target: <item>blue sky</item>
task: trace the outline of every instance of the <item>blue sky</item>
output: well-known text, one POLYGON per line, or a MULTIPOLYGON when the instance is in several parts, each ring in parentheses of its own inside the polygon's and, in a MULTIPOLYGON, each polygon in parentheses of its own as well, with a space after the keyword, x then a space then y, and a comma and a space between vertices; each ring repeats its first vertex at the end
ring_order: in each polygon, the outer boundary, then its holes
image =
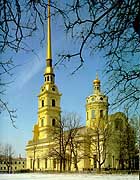
MULTIPOLYGON (((13 71, 13 77, 5 77, 9 80, 13 79, 13 82, 7 86, 6 98, 9 103, 10 107, 11 107, 17 110, 16 113, 17 117, 16 122, 17 129, 13 128, 7 113, 3 112, 0 116, 1 122, 0 134, 1 138, 1 143, 7 143, 12 144, 16 155, 20 154, 25 157, 25 147, 27 143, 32 137, 32 130, 34 125, 37 121, 37 110, 38 102, 37 95, 39 94, 40 88, 44 81, 43 75, 46 64, 46 41, 40 46, 39 39, 39 32, 38 32, 27 42, 29 46, 35 50, 35 53, 22 51, 17 54, 12 52, 10 52, 2 57, 4 59, 12 56, 15 64, 18 65, 13 71)), ((102 91, 104 91, 106 86, 105 82, 107 82, 106 78, 103 76, 102 72, 104 65, 104 61, 103 57, 101 53, 97 53, 93 56, 89 56, 86 52, 84 53, 85 61, 84 66, 73 75, 70 75, 73 71, 78 65, 79 61, 75 59, 71 62, 64 63, 66 66, 60 65, 55 68, 56 82, 59 90, 62 94, 61 103, 61 107, 63 112, 76 112, 81 116, 81 120, 84 125, 85 123, 85 98, 92 93, 92 82, 95 78, 97 71, 101 81, 102 87, 102 91)), ((59 25, 57 28, 58 23, 52 23, 52 43, 53 59, 53 63, 57 62, 58 58, 57 54, 58 54, 65 48, 69 49, 72 45, 68 38, 66 38, 59 25)), ((77 45, 71 48, 75 50, 77 45)))

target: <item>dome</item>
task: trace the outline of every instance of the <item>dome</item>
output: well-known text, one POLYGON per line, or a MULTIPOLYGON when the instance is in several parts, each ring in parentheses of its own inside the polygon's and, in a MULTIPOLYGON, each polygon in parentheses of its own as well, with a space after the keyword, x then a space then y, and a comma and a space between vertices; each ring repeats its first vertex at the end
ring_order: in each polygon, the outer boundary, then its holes
POLYGON ((92 82, 95 84, 100 84, 100 80, 98 79, 96 79, 92 82))
POLYGON ((92 82, 95 84, 100 84, 100 80, 98 78, 98 74, 96 74, 96 79, 92 82))

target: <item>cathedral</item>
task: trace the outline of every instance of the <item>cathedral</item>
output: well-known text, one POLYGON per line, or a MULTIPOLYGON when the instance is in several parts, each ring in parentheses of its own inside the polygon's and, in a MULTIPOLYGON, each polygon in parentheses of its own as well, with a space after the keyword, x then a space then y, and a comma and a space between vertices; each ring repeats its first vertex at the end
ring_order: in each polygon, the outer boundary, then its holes
MULTIPOLYGON (((65 149, 65 163, 65 167, 61 168, 61 160, 56 155, 56 153, 54 157, 53 155, 49 156, 50 152, 57 151, 57 146, 61 143, 56 143, 55 131, 54 131, 61 121, 61 109, 60 105, 61 95, 55 82, 55 76, 52 64, 51 34, 51 24, 50 9, 50 5, 48 5, 48 19, 47 50, 46 67, 44 73, 44 82, 40 89, 40 92, 38 96, 38 113, 37 122, 34 126, 33 131, 33 138, 29 140, 26 146, 26 151, 27 169, 34 171, 57 171, 62 170, 73 171, 77 170, 82 171, 92 170, 104 168, 104 169, 109 168, 118 169, 126 167, 129 165, 127 152, 125 152, 126 148, 123 152, 118 150, 121 148, 123 149, 121 141, 117 138, 119 133, 122 133, 121 136, 124 137, 124 133, 128 130, 127 125, 128 124, 126 116, 122 113, 116 113, 113 115, 108 115, 108 109, 109 105, 108 101, 108 97, 102 93, 101 88, 101 83, 97 74, 93 84, 93 91, 91 95, 86 98, 86 126, 77 128, 75 135, 73 144, 69 140, 65 149), (71 147, 75 148, 76 150, 71 150, 71 147)), ((64 132, 64 136, 69 134, 68 130, 67 132, 64 132)), ((61 155, 64 155, 64 151, 61 155)), ((60 152, 60 146, 59 149, 60 152)))

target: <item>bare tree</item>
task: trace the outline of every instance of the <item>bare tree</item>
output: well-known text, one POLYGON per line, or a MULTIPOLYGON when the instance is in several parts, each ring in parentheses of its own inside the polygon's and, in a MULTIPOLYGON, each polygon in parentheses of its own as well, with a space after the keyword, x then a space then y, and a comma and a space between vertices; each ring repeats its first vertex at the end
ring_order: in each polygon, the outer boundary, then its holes
POLYGON ((12 159, 14 155, 14 151, 12 145, 8 144, 4 145, 3 147, 2 144, 0 150, 1 148, 0 152, 1 151, 0 157, 1 155, 0 160, 0 161, 4 163, 7 167, 7 172, 10 173, 12 172, 12 159))
POLYGON ((134 163, 134 167, 132 166, 131 161, 131 160, 135 161, 135 160, 137 161, 139 159, 140 162, 140 155, 139 153, 140 149, 140 127, 139 129, 140 125, 140 120, 138 115, 134 115, 130 118, 128 118, 128 127, 127 127, 129 131, 127 132, 129 132, 128 135, 128 141, 129 139, 128 145, 129 161, 129 169, 136 169, 134 168, 138 169, 139 166, 140 168, 140 165, 134 163), (138 159, 136 159, 137 157, 139 158, 138 159), (138 153, 139 155, 139 157, 138 157, 138 153), (136 164, 136 168, 135 166, 136 164))
POLYGON ((7 86, 11 84, 12 82, 11 80, 7 81, 9 80, 2 80, 7 78, 4 77, 8 75, 11 79, 12 74, 12 70, 16 67, 13 63, 12 60, 8 60, 6 61, 0 61, 0 70, 1 68, 0 77, 0 113, 3 113, 1 112, 6 110, 9 116, 13 126, 16 127, 15 124, 16 115, 16 111, 15 109, 11 109, 9 106, 8 102, 5 99, 5 97, 7 86))
POLYGON ((91 53, 92 55, 97 53, 100 51, 106 58, 106 65, 105 72, 109 80, 109 87, 107 93, 113 90, 115 91, 116 97, 114 101, 113 99, 112 105, 116 106, 120 105, 124 103, 131 107, 132 105, 138 108, 140 95, 140 65, 139 61, 140 53, 140 4, 139 0, 126 1, 122 0, 116 0, 118 1, 110 0, 103 1, 83 0, 81 1, 77 0, 73 0, 66 4, 64 8, 67 10, 67 16, 65 16, 64 21, 66 31, 69 36, 74 39, 74 43, 77 44, 78 48, 66 50, 65 53, 60 55, 60 62, 66 62, 67 59, 72 61, 75 57, 79 57, 80 63, 76 70, 73 73, 79 69, 84 63, 84 53, 91 53))
MULTIPOLYGON (((100 51, 106 58, 106 65, 105 72, 111 85, 107 91, 108 94, 111 90, 115 90, 116 97, 112 104, 115 105, 126 103, 130 106, 134 105, 137 109, 139 105, 140 89, 139 83, 140 79, 140 65, 139 61, 140 53, 140 4, 139 0, 106 0, 102 1, 96 0, 72 0, 61 4, 60 1, 54 0, 51 1, 51 6, 54 10, 51 16, 56 16, 60 15, 63 19, 66 32, 69 38, 74 40, 74 46, 76 43, 76 48, 72 49, 69 48, 65 53, 61 54, 58 63, 63 63, 76 58, 74 57, 80 57, 79 65, 73 73, 79 69, 84 63, 84 53, 91 53, 91 55, 100 51)), ((1 37, 0 48, 1 52, 5 54, 7 50, 14 50, 17 52, 22 49, 27 49, 33 51, 32 48, 27 46, 26 39, 33 37, 35 32, 42 32, 41 40, 44 40, 44 26, 47 16, 46 11, 48 4, 43 0, 29 0, 20 2, 16 0, 2 0, 0 5, 1 11, 1 25, 0 29, 2 33, 1 37)))
POLYGON ((66 133, 68 133, 69 144, 68 145, 68 151, 67 149, 69 156, 69 167, 68 169, 70 172, 72 164, 74 164, 74 166, 77 172, 78 170, 78 163, 81 159, 81 151, 80 153, 81 147, 80 149, 81 143, 80 136, 82 136, 82 133, 79 132, 81 132, 80 117, 75 113, 71 113, 66 116, 67 124, 67 129, 66 133))
MULTIPOLYGON (((23 53, 27 52, 31 52, 35 53, 35 50, 30 47, 27 42, 28 39, 33 37, 36 31, 41 34, 41 38, 40 39, 41 43, 45 38, 46 27, 47 11, 48 4, 46 1, 42 0, 27 0, 29 1, 24 0, 21 2, 17 0, 2 0, 0 3, 0 23, 1 21, 0 32, 1 30, 0 37, 1 41, 0 42, 0 52, 2 55, 6 54, 10 54, 9 60, 4 59, 4 60, 0 59, 0 89, 1 87, 0 96, 0 113, 4 110, 6 110, 12 122, 12 124, 15 128, 15 120, 16 116, 15 112, 16 110, 11 108, 6 100, 4 95, 7 88, 7 85, 11 83, 11 79, 10 78, 10 83, 3 80, 6 79, 2 76, 12 75, 11 70, 16 67, 14 64, 14 60, 15 59, 11 58, 13 52, 19 53, 18 52, 24 49, 23 53)), ((51 6, 57 11, 55 13, 62 12, 56 6, 54 2, 51 2, 51 6)))
MULTIPOLYGON (((1 14, 1 25, 0 29, 2 33, 1 32, 0 51, 1 53, 5 53, 8 49, 13 50, 16 52, 20 51, 21 49, 24 50, 29 50, 34 51, 31 47, 27 45, 27 41, 26 40, 32 37, 37 30, 40 33, 42 33, 41 40, 45 40, 44 39, 45 34, 44 27, 46 23, 48 2, 44 0, 27 0, 29 1, 24 0, 21 2, 17 0, 12 0, 6 1, 8 0, 2 0, 0 4, 1 14)), ((60 9, 56 6, 56 2, 55 1, 51 1, 51 7, 56 9, 55 13, 59 13, 63 14, 60 9)))
MULTIPOLYGON (((131 119, 127 118, 124 113, 119 112, 112 115, 111 116, 111 128, 112 126, 111 130, 110 128, 111 134, 108 140, 108 147, 110 150, 110 156, 111 154, 113 155, 115 159, 114 160, 118 161, 118 164, 119 166, 115 168, 123 169, 130 169, 128 170, 134 169, 135 165, 134 165, 135 163, 134 162, 138 152, 138 148, 136 142, 136 128, 131 119)), ((116 167, 112 167, 114 168, 116 167)), ((136 121, 135 122, 136 124, 136 121)))
POLYGON ((99 173, 101 172, 102 165, 104 164, 107 156, 108 150, 108 140, 111 134, 110 133, 110 125, 109 121, 104 121, 100 119, 97 121, 96 121, 93 128, 88 129, 87 133, 85 138, 86 138, 85 144, 86 143, 90 150, 85 156, 86 156, 94 161, 94 167, 92 168, 97 168, 99 173), (97 167, 96 165, 97 162, 97 167))
POLYGON ((59 165, 60 169, 60 172, 65 171, 67 166, 66 163, 71 157, 71 153, 73 153, 74 152, 70 150, 70 145, 72 144, 72 140, 75 138, 78 131, 78 129, 80 126, 80 120, 79 116, 75 113, 66 113, 61 119, 60 121, 56 123, 56 126, 51 129, 52 135, 51 142, 52 140, 53 144, 51 143, 49 150, 50 148, 50 150, 48 154, 47 153, 47 157, 52 157, 57 160, 58 160, 59 165))

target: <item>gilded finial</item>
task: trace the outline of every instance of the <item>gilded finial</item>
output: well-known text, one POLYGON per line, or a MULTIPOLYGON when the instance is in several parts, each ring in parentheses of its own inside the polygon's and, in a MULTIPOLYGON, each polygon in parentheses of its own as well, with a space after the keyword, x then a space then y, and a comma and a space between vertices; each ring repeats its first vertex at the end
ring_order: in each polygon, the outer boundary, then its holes
POLYGON ((96 79, 92 82, 95 84, 100 84, 100 81, 98 77, 98 73, 96 73, 96 79))
POLYGON ((96 80, 98 80, 98 73, 96 73, 96 80))

